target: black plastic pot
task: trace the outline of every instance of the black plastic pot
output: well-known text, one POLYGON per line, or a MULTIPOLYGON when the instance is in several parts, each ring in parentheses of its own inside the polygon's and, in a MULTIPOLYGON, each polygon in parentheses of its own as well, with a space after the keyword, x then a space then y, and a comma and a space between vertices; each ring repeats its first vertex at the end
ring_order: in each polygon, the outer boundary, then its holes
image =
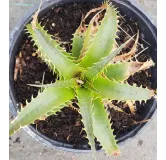
MULTIPOLYGON (((156 28, 143 12, 140 11, 139 7, 134 5, 130 2, 127 0, 113 0, 113 2, 119 9, 123 15, 126 15, 139 23, 140 28, 144 35, 144 39, 152 45, 148 47, 150 51, 151 55, 151 56, 154 62, 157 63, 157 30, 156 28)), ((16 116, 17 114, 17 110, 18 106, 17 105, 16 96, 14 91, 13 80, 13 76, 15 61, 15 56, 18 50, 18 47, 22 39, 23 35, 23 30, 26 25, 31 19, 32 16, 38 7, 39 6, 36 6, 30 10, 18 24, 14 29, 10 37, 10 68, 9 72, 10 98, 11 99, 10 104, 10 109, 13 115, 16 116)), ((85 152, 89 151, 87 147, 87 144, 81 144, 76 148, 72 145, 66 144, 59 142, 58 142, 47 137, 43 134, 36 130, 33 125, 30 125, 24 128, 32 137, 50 147, 53 148, 69 151, 78 152, 85 152)), ((57 6, 62 5, 66 3, 71 3, 90 2, 88 3, 95 2, 102 2, 102 0, 55 0, 57 1, 51 0, 46 0, 41 10, 40 15, 42 15, 53 6, 57 6)), ((146 119, 152 118, 152 116, 156 110, 157 106, 156 100, 153 99, 148 101, 148 106, 141 112, 142 116, 146 119)), ((130 132, 123 135, 122 134, 120 138, 118 138, 118 143, 121 143, 135 136, 143 127, 146 123, 142 123, 137 126, 130 132)), ((157 84, 157 64, 152 70, 152 77, 151 81, 155 88, 157 84)))

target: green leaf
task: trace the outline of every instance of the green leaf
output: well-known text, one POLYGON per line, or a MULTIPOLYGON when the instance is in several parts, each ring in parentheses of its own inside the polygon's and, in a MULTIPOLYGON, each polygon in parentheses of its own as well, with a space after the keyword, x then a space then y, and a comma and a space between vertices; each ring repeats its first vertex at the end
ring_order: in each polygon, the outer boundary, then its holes
POLYGON ((46 115, 50 112, 54 113, 60 110, 66 102, 74 98, 75 95, 73 90, 72 89, 62 88, 57 88, 54 87, 50 88, 46 88, 43 92, 38 94, 37 98, 33 99, 32 100, 30 104, 29 102, 25 108, 22 108, 21 112, 19 112, 17 117, 16 117, 14 121, 13 120, 9 126, 9 136, 10 136, 19 129, 24 126, 34 122, 36 119, 40 119, 42 117, 46 115))
POLYGON ((36 85, 34 84, 27 84, 34 87, 42 87, 46 88, 50 87, 63 88, 75 88, 77 86, 77 82, 76 79, 69 79, 71 80, 61 81, 56 81, 55 83, 47 84, 36 85))
POLYGON ((82 59, 85 55, 85 53, 90 45, 94 37, 97 32, 99 27, 98 28, 99 24, 100 14, 103 9, 103 5, 101 6, 100 7, 91 9, 82 20, 81 22, 84 26, 84 28, 86 27, 86 29, 83 30, 86 30, 86 32, 84 36, 85 36, 84 39, 82 46, 81 53, 79 57, 79 59, 82 59), (97 13, 91 20, 88 26, 88 30, 86 26, 85 24, 85 21, 89 16, 91 13, 95 13, 96 11, 97 13), (94 24, 95 22, 95 26, 94 24), (97 12, 98 11, 100 12, 97 12))
POLYGON ((101 144, 103 148, 107 154, 118 154, 119 152, 118 145, 116 143, 115 136, 113 134, 113 129, 111 129, 110 119, 109 121, 108 116, 108 114, 107 114, 101 99, 99 98, 96 99, 95 98, 93 102, 94 104, 92 111, 93 115, 92 113, 93 124, 94 134, 97 139, 101 144))
POLYGON ((93 134, 92 116, 92 98, 91 91, 87 89, 83 88, 79 88, 76 90, 78 101, 78 103, 80 108, 80 112, 82 116, 82 120, 84 124, 85 130, 87 134, 87 137, 89 141, 89 143, 93 151, 95 151, 95 145, 94 138, 95 138, 93 134))
POLYGON ((83 85, 85 88, 95 92, 95 93, 99 93, 98 92, 94 87, 92 83, 86 80, 84 85, 83 85))
POLYGON ((147 89, 145 89, 141 87, 131 86, 127 84, 120 83, 115 81, 100 77, 99 77, 94 80, 93 85, 100 93, 104 98, 109 98, 111 100, 116 100, 123 101, 131 100, 136 101, 136 100, 140 101, 150 99, 153 95, 154 97, 154 93, 153 91, 146 88, 147 89))
POLYGON ((129 71, 129 67, 128 63, 122 62, 123 63, 111 64, 109 65, 104 72, 104 73, 109 79, 113 79, 117 81, 125 81, 123 80, 127 79, 128 76, 130 72, 129 71))
POLYGON ((106 7, 106 11, 105 16, 102 21, 100 26, 94 38, 85 55, 80 63, 80 65, 84 67, 85 68, 90 67, 95 63, 99 61, 103 58, 107 56, 111 51, 115 42, 116 35, 117 29, 117 14, 114 8, 109 6, 108 4, 104 4, 106 7))
POLYGON ((85 78, 89 80, 93 80, 93 77, 94 79, 97 75, 98 74, 103 70, 104 70, 104 69, 109 62, 118 54, 119 54, 120 51, 130 42, 133 37, 131 37, 131 38, 119 47, 114 51, 104 58, 100 60, 100 61, 96 63, 91 67, 87 68, 87 69, 84 74, 85 74, 85 78))
POLYGON ((150 60, 146 62, 136 62, 138 61, 134 62, 135 61, 128 62, 124 62, 113 64, 109 64, 111 65, 107 66, 106 71, 105 69, 104 73, 109 79, 113 79, 117 81, 121 82, 127 79, 127 78, 135 73, 140 71, 143 70, 147 69, 154 65, 153 61, 151 60, 150 60))
POLYGON ((74 34, 72 46, 72 52, 73 58, 74 56, 77 60, 79 56, 80 56, 82 48, 83 48, 83 44, 86 32, 86 27, 82 26, 79 26, 79 27, 74 34))
POLYGON ((94 30, 97 30, 97 26, 93 26, 93 22, 94 20, 93 18, 88 26, 88 28, 85 34, 85 39, 84 37, 83 45, 81 51, 81 55, 80 53, 79 59, 83 58, 85 56, 86 52, 88 49, 88 48, 92 42, 92 41, 94 37, 94 33, 95 35, 94 30))
POLYGON ((27 27, 28 32, 34 41, 37 46, 39 51, 40 51, 41 56, 45 62, 49 63, 52 68, 57 69, 60 74, 66 79, 70 79, 73 78, 79 74, 82 70, 79 66, 72 61, 64 54, 62 53, 65 52, 61 50, 59 45, 57 44, 56 43, 46 31, 45 31, 37 22, 36 27, 38 27, 33 29, 32 24, 28 24, 27 27))

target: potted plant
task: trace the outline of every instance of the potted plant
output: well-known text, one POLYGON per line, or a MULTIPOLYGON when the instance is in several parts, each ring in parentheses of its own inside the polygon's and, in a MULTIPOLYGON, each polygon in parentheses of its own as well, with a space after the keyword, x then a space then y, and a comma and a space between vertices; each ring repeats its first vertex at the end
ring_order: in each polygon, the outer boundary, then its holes
MULTIPOLYGON (((34 123, 40 132, 37 132, 32 125, 28 128, 36 137, 47 144, 50 142, 60 148, 64 141, 62 136, 59 143, 49 138, 55 139, 58 137, 57 128, 62 128, 63 125, 59 119, 64 117, 73 121, 72 116, 75 114, 69 112, 76 112, 76 118, 72 126, 69 121, 69 126, 81 128, 80 136, 86 141, 77 143, 78 150, 79 149, 89 149, 87 144, 87 139, 92 150, 93 152, 101 147, 97 142, 98 140, 106 153, 115 155, 119 153, 117 142, 115 135, 119 136, 118 138, 119 142, 135 135, 136 133, 152 115, 156 107, 155 94, 156 86, 156 70, 155 66, 156 58, 156 50, 151 47, 153 55, 142 57, 139 55, 146 49, 143 45, 143 41, 148 44, 152 43, 156 45, 155 33, 150 32, 149 26, 143 30, 138 28, 142 26, 130 26, 131 20, 126 22, 116 8, 111 3, 105 2, 102 5, 98 4, 93 9, 88 11, 80 20, 80 24, 75 32, 71 43, 60 41, 58 35, 48 33, 54 33, 54 28, 56 24, 52 21, 48 32, 47 23, 50 23, 48 16, 52 15, 43 11, 44 15, 39 18, 40 24, 38 21, 38 16, 40 9, 33 15, 33 19, 26 26, 26 33, 30 38, 26 37, 19 53, 12 48, 12 54, 10 58, 10 65, 15 63, 15 69, 13 66, 10 76, 11 84, 11 98, 14 104, 16 104, 16 95, 18 95, 17 100, 20 104, 21 108, 14 106, 14 111, 19 110, 18 115, 10 124, 9 135, 11 135, 22 127, 34 123), (130 127, 125 128, 126 126, 122 127, 123 123, 121 123, 119 128, 116 121, 120 116, 126 120, 130 127), (34 73, 38 74, 40 70, 40 83, 34 78, 34 84, 31 83, 31 78, 36 76, 34 73), (145 30, 150 33, 148 39, 151 38, 147 43, 143 38, 145 30), (28 92, 28 101, 25 103, 25 95, 19 95, 19 93, 27 94, 24 85, 26 85, 28 92), (126 29, 127 24, 131 30, 132 36, 129 35, 126 29), (142 72, 138 75, 134 78, 136 72, 142 72), (151 84, 147 79, 152 77, 151 84), (51 71, 47 71, 46 63, 51 71), (143 118, 137 117, 139 112, 143 118), (26 70, 27 64, 30 69, 26 70), (145 111, 144 105, 148 106, 145 111), (56 123, 56 128, 52 124, 56 123), (29 96, 33 96, 30 100, 29 96), (126 131, 121 132, 121 129, 126 131), (118 132, 123 133, 118 135, 118 132), (79 143, 82 143, 80 148, 79 143), (113 126, 116 130, 114 132, 113 126), (152 70, 147 69, 152 68, 152 70)), ((76 146, 65 144, 65 148, 73 148, 76 146)), ((61 8, 52 8, 57 14, 61 8)), ((67 135, 66 140, 71 139, 71 135, 67 135)), ((141 18, 138 23, 143 23, 141 18)), ((115 6, 119 3, 115 1, 115 6)), ((122 9, 124 6, 119 5, 122 9)))

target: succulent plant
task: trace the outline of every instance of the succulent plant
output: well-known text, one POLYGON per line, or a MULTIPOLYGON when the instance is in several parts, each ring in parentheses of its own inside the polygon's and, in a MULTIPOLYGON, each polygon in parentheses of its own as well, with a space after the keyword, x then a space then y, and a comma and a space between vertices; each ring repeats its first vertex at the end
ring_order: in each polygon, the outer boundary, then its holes
POLYGON ((31 24, 28 24, 26 29, 33 41, 38 48, 38 55, 49 67, 53 72, 59 75, 59 80, 52 84, 30 85, 32 86, 44 88, 43 90, 39 92, 37 97, 32 99, 30 103, 26 102, 26 107, 22 108, 17 117, 11 122, 9 132, 10 136, 22 127, 29 124, 34 123, 35 120, 39 119, 39 120, 60 111, 65 106, 71 103, 73 99, 78 99, 79 111, 82 116, 82 121, 92 150, 95 151, 95 136, 107 154, 119 154, 119 149, 109 120, 105 105, 113 100, 124 101, 133 101, 131 102, 147 100, 154 96, 154 91, 147 88, 138 87, 135 85, 131 86, 125 81, 128 77, 138 71, 146 69, 154 65, 152 60, 145 62, 132 61, 137 46, 139 34, 135 35, 118 47, 116 41, 118 29, 118 11, 111 5, 106 2, 100 7, 92 10, 87 14, 74 34, 72 41, 72 49, 71 53, 67 53, 59 44, 58 40, 53 40, 52 38, 37 21, 37 18, 34 18, 31 24), (133 46, 130 52, 119 55, 119 54, 127 44, 134 40, 134 36, 136 36, 135 44, 133 46), (90 21, 89 25, 85 25, 84 21, 92 12, 96 12, 95 16, 90 21), (104 18, 99 17, 104 10, 104 18))

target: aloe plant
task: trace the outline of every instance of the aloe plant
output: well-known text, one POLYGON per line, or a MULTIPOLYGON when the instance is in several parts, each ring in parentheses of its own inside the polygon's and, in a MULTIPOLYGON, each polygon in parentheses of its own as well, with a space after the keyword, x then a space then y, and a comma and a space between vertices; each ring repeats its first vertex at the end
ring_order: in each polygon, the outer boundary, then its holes
MULTIPOLYGON (((149 99, 154 96, 154 91, 147 88, 132 86, 126 83, 126 79, 131 75, 138 71, 146 69, 154 65, 152 60, 146 62, 130 61, 124 61, 125 58, 121 59, 118 55, 129 42, 134 39, 134 36, 119 47, 115 47, 118 29, 118 17, 117 10, 112 6, 105 1, 100 8, 96 9, 97 11, 96 15, 90 21, 89 25, 85 25, 83 21, 74 34, 72 46, 72 53, 67 53, 58 43, 58 41, 52 39, 51 37, 37 21, 35 17, 32 23, 27 25, 27 31, 37 47, 38 47, 38 56, 41 57, 43 61, 47 63, 51 70, 59 75, 61 78, 54 83, 40 85, 28 84, 32 86, 45 88, 44 89, 36 98, 32 98, 31 102, 26 104, 25 108, 22 108, 18 115, 11 123, 9 127, 9 134, 10 136, 22 127, 32 123, 37 119, 42 119, 59 111, 74 99, 78 99, 79 111, 82 116, 82 121, 92 150, 95 151, 95 136, 101 144, 106 153, 115 155, 119 153, 119 150, 115 136, 111 127, 110 121, 104 105, 106 101, 114 100, 123 101, 130 101, 134 102, 138 100, 140 101, 149 99), (100 13, 105 10, 105 14, 103 19, 99 21, 100 13), (115 58, 118 57, 116 62, 112 63, 115 58)), ((131 60, 128 56, 126 60, 131 60)), ((129 54, 125 53, 126 55, 129 56, 129 54)))

